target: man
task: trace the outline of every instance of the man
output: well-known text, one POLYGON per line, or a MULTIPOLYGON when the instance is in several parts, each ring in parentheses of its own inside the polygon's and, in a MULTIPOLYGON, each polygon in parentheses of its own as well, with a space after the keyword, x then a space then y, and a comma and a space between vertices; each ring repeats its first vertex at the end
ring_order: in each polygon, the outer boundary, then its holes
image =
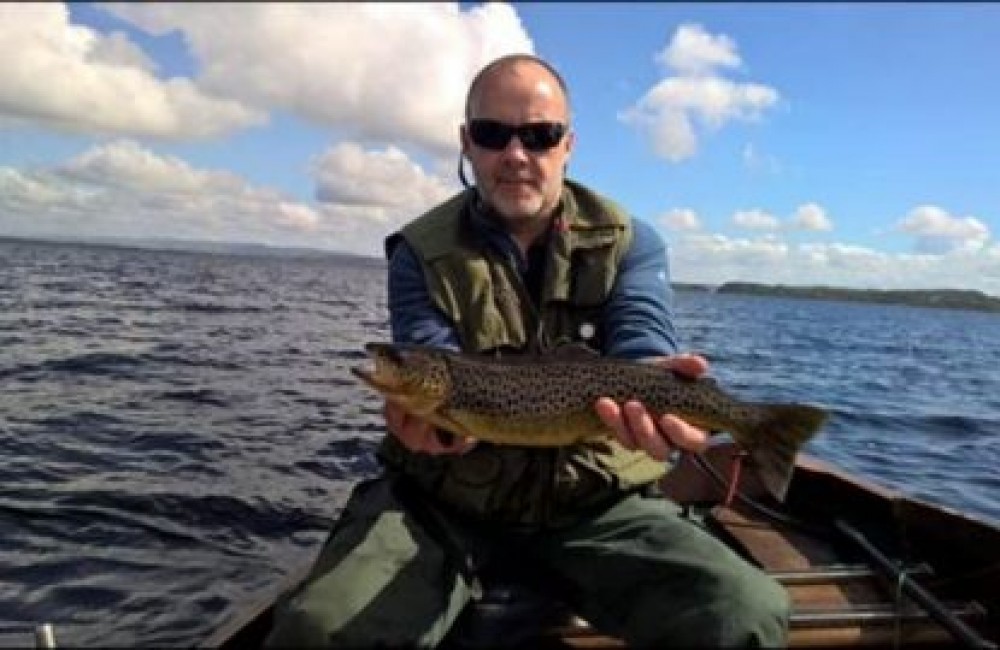
MULTIPOLYGON (((674 449, 701 450, 708 434, 668 414, 656 422, 641 404, 601 398, 594 407, 617 438, 558 449, 521 448, 453 438, 389 402, 384 406, 388 432, 379 451, 385 474, 356 487, 306 583, 284 603, 269 641, 270 645, 433 646, 443 638, 478 586, 478 568, 510 556, 547 571, 579 614, 601 630, 637 646, 784 644, 789 602, 783 588, 682 516, 679 507, 650 490, 665 471, 665 461, 674 449)), ((575 142, 565 82, 549 64, 530 55, 511 55, 488 64, 470 84, 461 136, 462 154, 470 162, 477 184, 412 222, 388 239, 389 303, 393 340, 435 345, 473 353, 508 354, 545 351, 564 343, 583 343, 604 354, 644 360, 697 377, 708 370, 704 358, 676 353, 665 248, 653 228, 624 214, 615 204, 563 176, 575 142)))

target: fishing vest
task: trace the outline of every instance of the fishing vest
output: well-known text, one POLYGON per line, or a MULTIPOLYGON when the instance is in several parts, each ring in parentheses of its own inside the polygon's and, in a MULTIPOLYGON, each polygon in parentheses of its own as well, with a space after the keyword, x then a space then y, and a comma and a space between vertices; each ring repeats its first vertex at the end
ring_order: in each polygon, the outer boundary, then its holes
MULTIPOLYGON (((600 352, 605 348, 604 311, 621 261, 632 239, 630 218, 611 202, 575 182, 566 180, 559 213, 548 242, 539 305, 532 302, 516 267, 486 242, 482 230, 471 223, 477 193, 471 188, 419 217, 386 240, 387 257, 402 237, 420 259, 430 297, 458 333, 464 353, 526 352, 568 343, 582 343, 600 352)), ((608 502, 621 493, 642 487, 662 477, 667 467, 641 451, 629 451, 614 439, 587 442, 564 448, 540 448, 497 445, 481 442, 465 455, 434 455, 410 452, 391 435, 386 435, 380 448, 380 458, 390 468, 400 471, 446 505, 468 515, 514 524, 543 525, 572 520, 573 513, 608 502)))

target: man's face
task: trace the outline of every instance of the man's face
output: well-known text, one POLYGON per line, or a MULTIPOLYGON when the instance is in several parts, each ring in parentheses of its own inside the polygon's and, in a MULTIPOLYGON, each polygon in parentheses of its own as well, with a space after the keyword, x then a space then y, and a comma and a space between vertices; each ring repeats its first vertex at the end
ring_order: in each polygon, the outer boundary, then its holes
POLYGON ((540 122, 556 123, 567 126, 569 119, 567 101, 556 80, 544 67, 529 61, 520 61, 501 67, 482 79, 470 101, 467 122, 461 129, 462 151, 472 166, 481 197, 512 227, 529 220, 550 218, 561 196, 565 167, 572 149, 574 135, 567 131, 553 147, 537 151, 529 150, 518 136, 512 137, 502 149, 497 150, 475 143, 470 126, 476 120, 492 120, 511 127, 540 122))

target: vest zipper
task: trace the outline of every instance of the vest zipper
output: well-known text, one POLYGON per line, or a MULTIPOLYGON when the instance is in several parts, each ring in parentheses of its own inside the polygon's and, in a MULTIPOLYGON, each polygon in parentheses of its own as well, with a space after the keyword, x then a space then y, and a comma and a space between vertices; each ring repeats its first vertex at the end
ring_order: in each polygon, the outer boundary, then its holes
MULTIPOLYGON (((534 326, 534 335, 527 332, 532 327, 526 327, 526 334, 531 337, 528 343, 531 350, 537 354, 551 350, 551 343, 545 329, 541 306, 537 306, 528 292, 521 274, 517 267, 517 263, 512 254, 505 255, 507 268, 516 280, 514 288, 517 292, 520 304, 526 305, 530 323, 525 324, 534 326)), ((543 296, 538 296, 540 302, 543 296)), ((544 285, 542 292, 544 296, 544 285)))

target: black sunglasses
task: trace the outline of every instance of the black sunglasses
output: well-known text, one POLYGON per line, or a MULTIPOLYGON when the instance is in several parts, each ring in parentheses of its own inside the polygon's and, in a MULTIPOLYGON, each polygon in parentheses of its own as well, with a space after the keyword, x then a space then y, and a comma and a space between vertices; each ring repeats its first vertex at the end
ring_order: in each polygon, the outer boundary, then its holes
POLYGON ((516 134, 524 149, 533 152, 542 152, 550 149, 559 144, 566 132, 567 128, 565 124, 548 121, 531 122, 517 126, 512 126, 493 119, 469 119, 468 124, 468 133, 473 143, 480 147, 495 151, 501 151, 506 148, 512 137, 516 134))

